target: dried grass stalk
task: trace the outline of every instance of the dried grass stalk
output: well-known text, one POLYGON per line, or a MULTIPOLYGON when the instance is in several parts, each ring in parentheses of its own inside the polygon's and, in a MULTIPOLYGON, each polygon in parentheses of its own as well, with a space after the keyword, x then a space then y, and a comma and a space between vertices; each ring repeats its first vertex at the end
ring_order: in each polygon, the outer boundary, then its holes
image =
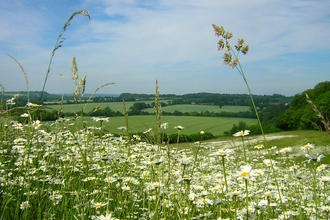
POLYGON ((305 93, 306 97, 306 101, 310 104, 314 112, 315 112, 317 116, 323 124, 325 129, 326 129, 326 130, 330 135, 330 123, 329 119, 324 117, 322 113, 320 112, 307 93, 305 93))

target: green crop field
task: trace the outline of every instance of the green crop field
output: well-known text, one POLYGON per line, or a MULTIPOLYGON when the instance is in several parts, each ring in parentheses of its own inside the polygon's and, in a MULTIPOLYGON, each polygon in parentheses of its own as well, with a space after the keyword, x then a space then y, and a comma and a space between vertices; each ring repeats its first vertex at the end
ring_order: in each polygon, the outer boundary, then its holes
MULTIPOLYGON (((185 104, 183 105, 175 105, 162 107, 162 111, 171 112, 178 111, 183 112, 198 112, 207 111, 216 113, 225 111, 226 112, 240 112, 249 111, 251 107, 245 106, 224 106, 220 109, 219 106, 211 105, 197 105, 185 104)), ((89 112, 96 107, 100 105, 100 103, 90 103, 86 104, 65 104, 62 112, 76 112, 81 110, 85 107, 85 112, 89 112)), ((109 102, 107 103, 101 103, 100 110, 108 106, 112 109, 110 110, 123 112, 123 103, 119 102, 109 102)), ((60 107, 60 105, 45 105, 48 107, 58 110, 60 107)), ((126 108, 128 109, 136 102, 125 102, 126 108)), ((155 112, 154 108, 150 108, 142 110, 151 113, 155 112)), ((147 104, 149 104, 153 101, 142 101, 147 104)))
MULTIPOLYGON (((89 112, 95 108, 100 105, 100 109, 102 109, 108 106, 114 111, 118 111, 123 112, 123 103, 121 102, 109 102, 105 103, 93 103, 73 104, 65 104, 63 108, 63 112, 75 112, 80 111, 84 108, 85 108, 84 112, 89 112)), ((54 109, 57 110, 60 108, 60 105, 46 105, 46 106, 54 109)), ((136 102, 125 102, 126 108, 128 109, 136 102)), ((153 102, 151 101, 145 101, 146 104, 153 102)))
MULTIPOLYGON (((179 111, 184 113, 185 112, 200 112, 204 111, 215 112, 215 113, 220 112, 238 112, 242 111, 242 112, 251 110, 249 106, 223 106, 221 109, 219 106, 211 105, 196 105, 188 104, 184 104, 182 105, 175 105, 162 107, 162 111, 170 112, 179 111)), ((153 108, 150 108, 148 109, 143 110, 149 112, 154 112, 154 109, 153 108)))
MULTIPOLYGON (((169 122, 169 128, 164 132, 168 134, 175 133, 178 131, 174 127, 178 125, 184 126, 186 128, 181 132, 186 135, 197 133, 201 131, 210 132, 214 135, 221 135, 232 128, 233 124, 237 124, 241 121, 245 121, 248 125, 252 125, 257 123, 256 119, 236 118, 212 117, 204 117, 182 116, 162 116, 162 122, 169 122)), ((155 116, 129 116, 129 133, 141 132, 145 131, 150 128, 154 128, 155 126, 156 120, 155 116)), ((112 117, 114 118, 109 118, 109 122, 104 122, 103 125, 106 130, 112 133, 120 133, 117 127, 125 126, 125 117, 112 117)), ((91 117, 87 117, 83 119, 90 125, 99 126, 99 123, 93 122, 91 117)))

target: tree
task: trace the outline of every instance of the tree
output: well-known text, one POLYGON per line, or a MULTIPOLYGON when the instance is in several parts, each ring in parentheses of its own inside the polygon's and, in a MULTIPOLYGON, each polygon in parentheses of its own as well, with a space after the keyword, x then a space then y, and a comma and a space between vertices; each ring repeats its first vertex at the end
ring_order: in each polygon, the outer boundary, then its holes
POLYGON ((301 93, 294 96, 291 103, 290 107, 278 117, 275 121, 277 127, 283 130, 310 129, 314 129, 317 127, 324 127, 313 110, 312 106, 307 102, 306 98, 306 94, 308 94, 310 98, 322 113, 326 117, 330 115, 330 101, 329 103, 330 95, 330 81, 326 81, 318 84, 312 89, 308 89, 301 93))

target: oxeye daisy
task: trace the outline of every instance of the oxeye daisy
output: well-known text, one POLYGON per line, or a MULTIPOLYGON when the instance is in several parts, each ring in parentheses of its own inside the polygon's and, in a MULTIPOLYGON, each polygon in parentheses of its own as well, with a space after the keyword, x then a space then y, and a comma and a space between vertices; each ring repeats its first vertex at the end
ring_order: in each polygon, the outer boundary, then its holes
POLYGON ((264 145, 259 143, 260 144, 255 145, 254 148, 259 150, 260 149, 264 148, 264 145))
POLYGON ((178 130, 182 130, 185 129, 183 126, 180 125, 173 127, 178 130))
POLYGON ((233 133, 233 136, 238 137, 243 137, 249 135, 250 131, 251 130, 243 130, 245 131, 242 130, 238 132, 237 131, 234 135, 233 133))
POLYGON ((320 172, 320 171, 324 171, 327 167, 328 166, 324 164, 320 164, 322 165, 318 166, 316 170, 320 172))
POLYGON ((242 166, 238 171, 239 178, 240 177, 247 179, 249 178, 252 173, 251 174, 252 168, 252 166, 248 165, 244 165, 246 166, 242 166))
POLYGON ((164 122, 166 123, 162 123, 160 126, 161 129, 167 129, 169 126, 168 122, 164 122))
POLYGON ((29 117, 29 114, 28 113, 24 113, 19 116, 25 118, 29 117))
POLYGON ((274 160, 269 159, 265 159, 264 161, 263 159, 263 163, 267 166, 269 166, 276 165, 278 162, 274 160))
POLYGON ((310 150, 315 148, 316 147, 312 144, 309 143, 300 148, 305 151, 310 151, 310 150))
POLYGON ((107 117, 108 118, 96 117, 92 117, 92 120, 96 122, 101 122, 106 121, 104 122, 109 122, 109 118, 107 117))
POLYGON ((38 129, 41 125, 39 120, 36 120, 35 122, 34 120, 32 124, 34 129, 38 129))
POLYGON ((292 147, 287 147, 282 149, 278 152, 285 154, 289 153, 293 151, 292 147))
POLYGON ((102 215, 95 218, 98 220, 116 220, 117 218, 112 217, 112 214, 110 213, 106 213, 106 215, 102 215))
POLYGON ((102 207, 107 205, 107 203, 93 202, 92 205, 93 208, 97 209, 102 208, 102 207))
POLYGON ((230 155, 234 153, 234 150, 230 149, 224 149, 226 150, 220 149, 216 152, 209 155, 212 156, 225 156, 230 155))
POLYGON ((20 209, 22 210, 26 209, 30 207, 29 202, 30 201, 25 201, 20 204, 20 209))

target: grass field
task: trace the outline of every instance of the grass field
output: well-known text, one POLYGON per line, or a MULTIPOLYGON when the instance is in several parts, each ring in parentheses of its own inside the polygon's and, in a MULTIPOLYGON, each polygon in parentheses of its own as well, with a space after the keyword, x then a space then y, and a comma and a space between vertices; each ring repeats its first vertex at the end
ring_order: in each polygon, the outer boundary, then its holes
MULTIPOLYGON (((233 124, 237 124, 241 121, 245 121, 248 125, 252 125, 258 122, 254 119, 239 118, 209 117, 204 117, 182 116, 162 116, 162 122, 169 122, 169 128, 164 132, 168 134, 175 133, 178 131, 173 126, 181 125, 186 128, 181 132, 188 135, 191 134, 198 133, 202 130, 206 132, 210 132, 214 135, 218 136, 224 134, 222 133, 229 130, 232 128, 233 124)), ((155 128, 156 121, 155 116, 129 116, 129 133, 141 132, 145 131, 150 128, 155 128)), ((104 122, 103 125, 105 129, 112 133, 119 133, 118 127, 125 125, 125 117, 113 117, 109 119, 109 122, 104 122)), ((99 126, 99 124, 92 121, 92 118, 87 117, 83 119, 90 125, 99 126)))
MULTIPOLYGON (((215 112, 232 112, 249 111, 251 107, 245 106, 224 106, 220 109, 219 106, 209 105, 196 105, 186 104, 184 105, 177 105, 162 107, 162 111, 170 112, 174 112, 176 110, 184 113, 185 112, 200 112, 204 111, 215 112)), ((85 112, 89 112, 93 109, 99 105, 99 103, 90 103, 86 104, 74 104, 64 105, 63 112, 76 112, 82 110, 85 106, 85 112)), ((110 102, 106 103, 102 103, 100 109, 102 109, 108 106, 114 111, 118 111, 123 112, 123 103, 119 102, 110 102)), ((54 109, 57 110, 60 108, 60 105, 46 105, 46 106, 54 109)), ((126 108, 128 109, 136 102, 125 102, 126 108)), ((154 108, 150 108, 148 109, 142 110, 151 113, 155 112, 154 108)), ((153 101, 144 101, 144 103, 149 104, 153 101)))
MULTIPOLYGON (((162 107, 162 111, 170 112, 179 111, 184 113, 185 112, 200 112, 204 111, 215 112, 215 113, 220 112, 238 112, 242 111, 242 112, 251 110, 250 109, 250 107, 246 106, 224 106, 221 108, 218 107, 220 106, 210 105, 196 105, 187 104, 183 105, 174 105, 170 106, 162 107)), ((143 110, 151 113, 155 111, 154 110, 153 108, 148 108, 150 109, 143 110)))
MULTIPOLYGON (((63 112, 75 112, 80 111, 84 108, 85 108, 85 112, 89 112, 95 108, 96 107, 100 105, 100 103, 84 103, 82 104, 68 104, 64 105, 63 110, 63 112)), ((123 103, 121 102, 108 102, 106 103, 101 103, 100 109, 102 109, 108 106, 114 111, 116 112, 117 111, 123 112, 123 103)), ((46 105, 46 106, 54 109, 57 110, 60 108, 60 105, 46 105)), ((136 102, 125 102, 126 108, 128 109, 136 102)), ((144 103, 148 104, 152 102, 153 101, 144 101, 144 103)))

